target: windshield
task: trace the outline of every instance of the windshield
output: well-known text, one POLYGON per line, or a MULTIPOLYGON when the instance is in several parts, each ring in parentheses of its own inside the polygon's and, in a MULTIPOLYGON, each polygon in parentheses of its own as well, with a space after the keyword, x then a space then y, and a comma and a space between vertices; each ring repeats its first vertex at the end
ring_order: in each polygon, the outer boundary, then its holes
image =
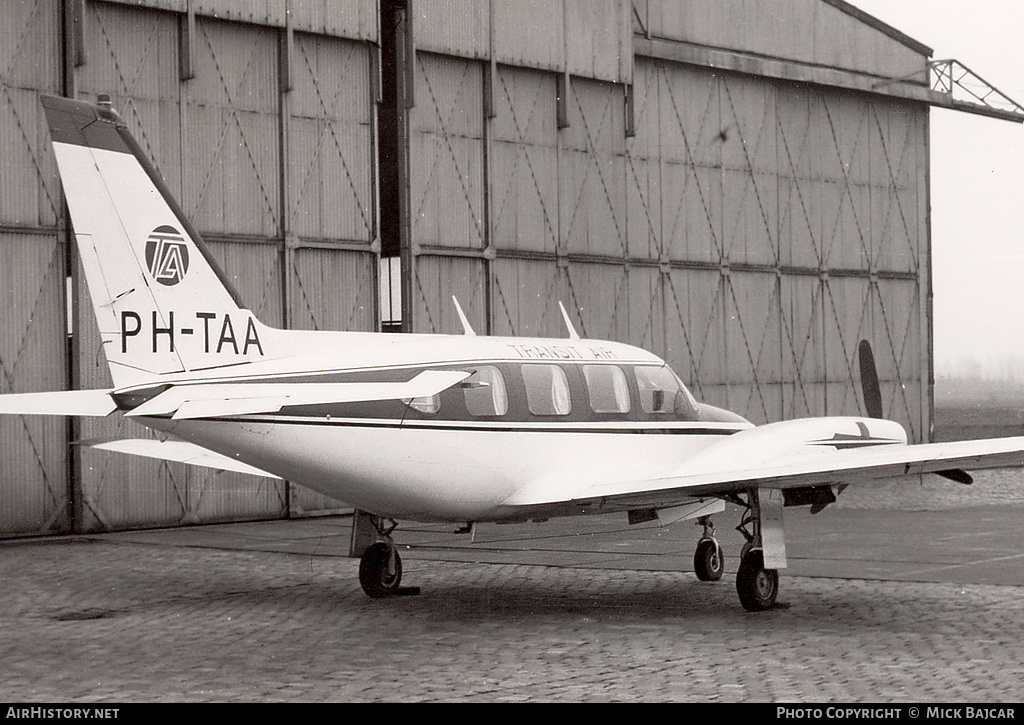
POLYGON ((696 420, 698 410, 698 403, 678 377, 666 364, 659 366, 639 366, 635 369, 641 405, 645 412, 673 414, 677 418, 685 420, 696 420))

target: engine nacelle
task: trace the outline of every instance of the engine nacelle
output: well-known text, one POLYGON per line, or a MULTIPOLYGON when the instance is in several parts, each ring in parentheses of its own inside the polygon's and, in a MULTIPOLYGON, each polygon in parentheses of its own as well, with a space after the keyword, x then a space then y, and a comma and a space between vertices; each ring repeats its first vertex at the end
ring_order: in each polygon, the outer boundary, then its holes
POLYGON ((874 446, 907 445, 907 435, 902 426, 896 422, 879 419, 855 417, 827 417, 802 419, 773 423, 740 431, 693 456, 686 464, 687 474, 714 473, 723 469, 761 471, 802 460, 812 461, 815 456, 830 454, 836 451, 874 446))

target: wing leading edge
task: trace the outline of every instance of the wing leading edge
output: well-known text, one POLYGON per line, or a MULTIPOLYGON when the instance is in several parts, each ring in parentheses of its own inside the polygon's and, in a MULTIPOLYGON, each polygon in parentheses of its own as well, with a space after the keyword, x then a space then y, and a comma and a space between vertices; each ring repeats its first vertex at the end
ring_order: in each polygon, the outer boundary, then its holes
POLYGON ((731 452, 746 432, 733 435, 733 441, 716 454, 711 450, 699 460, 651 476, 610 478, 597 472, 579 472, 572 477, 552 476, 528 484, 504 502, 504 507, 525 508, 572 504, 584 505, 600 502, 602 506, 662 506, 692 498, 720 496, 757 489, 793 489, 832 485, 848 485, 937 473, 966 483, 965 477, 956 474, 958 470, 974 470, 1024 465, 1024 437, 1020 437, 912 445, 885 443, 852 449, 808 450, 787 453, 772 460, 759 461, 737 461, 731 452))

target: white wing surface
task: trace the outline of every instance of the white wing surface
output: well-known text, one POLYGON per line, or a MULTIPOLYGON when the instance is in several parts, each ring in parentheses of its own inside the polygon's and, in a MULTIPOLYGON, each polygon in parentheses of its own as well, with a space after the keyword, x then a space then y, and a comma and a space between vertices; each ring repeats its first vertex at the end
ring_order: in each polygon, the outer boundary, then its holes
POLYGON ((662 506, 688 498, 726 495, 755 488, 792 489, 832 485, 846 485, 928 474, 938 474, 967 483, 969 479, 962 471, 1024 465, 1024 437, 1020 437, 912 445, 896 442, 883 442, 848 448, 836 447, 833 440, 806 440, 798 447, 764 447, 763 442, 773 440, 767 429, 784 429, 807 423, 803 421, 790 421, 740 432, 671 469, 630 478, 609 476, 598 471, 578 471, 574 473, 546 476, 525 486, 503 503, 511 507, 536 507, 560 504, 600 504, 613 507, 662 506))

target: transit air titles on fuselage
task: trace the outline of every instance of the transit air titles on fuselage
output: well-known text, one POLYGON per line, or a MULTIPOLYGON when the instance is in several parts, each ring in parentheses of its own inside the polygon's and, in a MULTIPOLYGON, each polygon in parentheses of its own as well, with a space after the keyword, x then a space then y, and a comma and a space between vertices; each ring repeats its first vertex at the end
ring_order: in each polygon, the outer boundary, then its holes
POLYGON ((126 310, 121 312, 120 322, 121 352, 127 354, 130 338, 139 338, 134 344, 142 344, 149 340, 151 352, 155 353, 164 351, 175 352, 176 346, 184 338, 202 337, 203 353, 246 355, 253 351, 263 356, 264 352, 253 316, 248 314, 244 323, 233 318, 230 313, 197 312, 189 316, 186 312, 184 324, 176 325, 174 311, 168 312, 166 324, 161 322, 155 309, 148 314, 126 310), (244 325, 244 335, 240 331, 244 325))
POLYGON ((565 345, 516 344, 507 345, 521 358, 525 359, 580 360, 592 359, 607 360, 617 359, 616 354, 608 348, 588 345, 582 347, 565 345))

